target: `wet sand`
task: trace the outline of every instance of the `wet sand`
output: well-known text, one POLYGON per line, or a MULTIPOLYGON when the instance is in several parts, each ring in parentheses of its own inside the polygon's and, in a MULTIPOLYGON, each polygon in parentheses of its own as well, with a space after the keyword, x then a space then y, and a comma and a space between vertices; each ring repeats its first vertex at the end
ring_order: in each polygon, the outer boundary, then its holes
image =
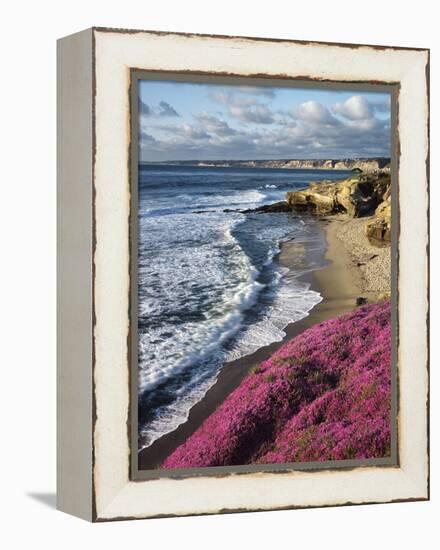
MULTIPOLYGON (((310 283, 312 289, 318 291, 324 299, 313 308, 307 317, 289 325, 284 329, 286 335, 283 341, 273 343, 258 350, 253 354, 225 364, 219 374, 217 381, 208 391, 202 400, 191 409, 188 419, 175 430, 158 439, 150 446, 139 453, 139 470, 158 469, 165 458, 194 433, 207 417, 214 412, 243 379, 253 367, 266 359, 285 342, 313 325, 342 314, 355 308, 357 298, 361 296, 371 300, 376 298, 375 293, 366 293, 363 279, 355 258, 350 254, 338 236, 343 223, 347 225, 348 221, 338 216, 319 220, 326 234, 327 245, 326 256, 328 266, 305 275, 301 279, 310 283)), ((296 262, 300 244, 293 240, 283 243, 278 261, 287 268, 296 262)))

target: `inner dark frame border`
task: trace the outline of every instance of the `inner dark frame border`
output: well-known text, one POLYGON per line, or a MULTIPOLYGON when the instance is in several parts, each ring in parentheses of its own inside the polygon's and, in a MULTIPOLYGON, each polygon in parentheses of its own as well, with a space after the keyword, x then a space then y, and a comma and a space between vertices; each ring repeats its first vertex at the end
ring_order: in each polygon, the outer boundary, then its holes
POLYGON ((244 76, 239 74, 213 73, 190 71, 175 72, 130 68, 129 107, 130 142, 129 147, 129 183, 130 187, 129 244, 129 275, 130 279, 128 352, 129 370, 129 405, 127 425, 130 449, 129 478, 133 481, 143 481, 161 478, 182 479, 193 477, 222 477, 229 475, 261 472, 270 473, 290 473, 294 471, 350 470, 362 467, 399 467, 399 441, 398 424, 399 404, 398 385, 399 375, 398 356, 399 336, 398 289, 398 271, 400 228, 400 213, 398 195, 398 175, 400 148, 398 129, 398 103, 400 86, 399 82, 337 81, 298 77, 259 75, 244 76), (391 364, 392 373, 391 382, 391 456, 386 458, 350 460, 318 461, 279 464, 228 466, 168 470, 162 469, 140 470, 138 466, 138 182, 139 136, 138 101, 140 80, 185 82, 213 84, 323 89, 391 93, 391 203, 392 207, 391 250, 392 359, 391 364))

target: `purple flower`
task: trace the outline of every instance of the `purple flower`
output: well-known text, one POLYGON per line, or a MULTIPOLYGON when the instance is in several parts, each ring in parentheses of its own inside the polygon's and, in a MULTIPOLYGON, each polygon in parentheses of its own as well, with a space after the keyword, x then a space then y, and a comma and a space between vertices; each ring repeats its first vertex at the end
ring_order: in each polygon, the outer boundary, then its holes
POLYGON ((178 447, 164 462, 163 468, 184 468, 249 464, 254 463, 267 464, 293 462, 375 458, 390 456, 391 362, 391 304, 387 301, 362 307, 343 316, 316 325, 288 342, 244 379, 240 385, 185 443, 178 447))

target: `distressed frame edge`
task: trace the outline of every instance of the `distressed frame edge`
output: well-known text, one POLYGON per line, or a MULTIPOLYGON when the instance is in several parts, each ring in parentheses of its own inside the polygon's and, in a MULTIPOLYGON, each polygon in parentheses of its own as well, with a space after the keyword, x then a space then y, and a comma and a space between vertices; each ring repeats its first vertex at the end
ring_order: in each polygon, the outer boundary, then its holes
POLYGON ((430 319, 430 295, 431 281, 430 283, 431 272, 430 268, 431 264, 430 250, 431 242, 430 208, 431 203, 430 190, 430 111, 431 107, 430 86, 430 62, 431 50, 428 48, 424 50, 427 55, 425 70, 426 100, 427 106, 426 121, 426 132, 427 146, 425 162, 426 176, 426 196, 427 200, 426 209, 426 228, 427 238, 425 254, 427 264, 426 269, 426 346, 427 357, 426 359, 427 383, 426 406, 426 419, 427 425, 426 430, 426 452, 427 468, 426 491, 426 500, 430 501, 431 495, 431 479, 430 481, 431 469, 430 440, 430 423, 431 419, 430 410, 430 336, 431 332, 430 319))
POLYGON ((93 29, 87 29, 57 40, 57 509, 89 521, 93 520, 93 467, 92 463, 93 443, 92 397, 93 343, 92 311, 93 307, 92 282, 92 209, 93 125, 92 85, 93 79, 93 29))
POLYGON ((137 29, 117 28, 102 26, 92 26, 93 32, 124 34, 147 34, 159 36, 172 36, 192 38, 221 39, 233 39, 243 41, 281 43, 287 43, 303 45, 320 45, 353 49, 362 48, 369 48, 379 50, 387 50, 418 51, 420 52, 429 51, 429 48, 421 47, 413 47, 371 44, 365 44, 345 42, 318 41, 314 40, 285 38, 261 37, 255 36, 229 35, 175 31, 162 31, 147 29, 137 29))
MULTIPOLYGON (((427 358, 428 386, 427 404, 428 410, 427 422, 428 430, 427 450, 428 470, 427 487, 422 490, 424 495, 427 490, 427 495, 415 498, 401 499, 385 501, 383 502, 409 502, 429 499, 429 391, 429 237, 430 239, 429 230, 429 49, 405 48, 398 48, 389 47, 390 50, 401 49, 416 51, 427 52, 428 58, 426 65, 426 90, 428 102, 427 128, 428 132, 428 141, 426 162, 427 180, 428 209, 427 240, 427 256, 423 256, 428 259, 428 279, 427 322, 428 354, 427 358)), ((158 517, 171 517, 189 514, 163 514, 156 516, 152 516, 116 517, 112 518, 106 517, 98 517, 95 505, 92 521, 110 521, 119 520, 140 519, 158 517)), ((106 29, 95 27, 92 30, 94 42, 95 31, 104 32, 124 32, 128 33, 147 32, 154 34, 163 34, 167 35, 172 34, 190 36, 194 35, 183 33, 175 33, 148 31, 122 31, 115 29, 106 29)), ((280 510, 285 509, 336 506, 381 503, 381 502, 367 502, 363 503, 353 502, 348 502, 340 504, 335 504, 311 506, 294 506, 275 508, 280 510)), ((243 510, 241 509, 227 509, 217 512, 209 512, 193 515, 204 515, 208 514, 248 512, 259 511, 256 509, 243 510)), ((316 44, 327 44, 333 46, 337 46, 350 47, 350 45, 344 44, 316 42, 305 42, 311 45, 316 44)), ((197 36, 216 38, 233 38, 235 37, 224 36, 196 35, 197 36)), ((382 49, 382 47, 363 45, 355 45, 355 47, 368 47, 382 49)), ((304 41, 278 40, 282 42, 289 42, 304 43, 304 41)), ((253 39, 249 37, 241 37, 252 42, 253 39)), ((262 41, 272 41, 263 37, 262 41)), ((94 52, 93 54, 93 64, 94 62, 94 52)), ((93 120, 95 115, 93 111, 93 120)), ((95 125, 92 130, 95 131, 95 125)))

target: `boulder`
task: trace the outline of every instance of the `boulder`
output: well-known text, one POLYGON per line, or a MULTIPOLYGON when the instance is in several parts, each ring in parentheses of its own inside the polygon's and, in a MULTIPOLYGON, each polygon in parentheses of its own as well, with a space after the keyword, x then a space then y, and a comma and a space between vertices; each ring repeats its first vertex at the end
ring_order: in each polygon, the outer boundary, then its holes
POLYGON ((365 225, 365 232, 367 237, 372 244, 379 246, 389 245, 391 241, 391 194, 389 191, 384 198, 383 202, 376 209, 373 219, 365 225))

